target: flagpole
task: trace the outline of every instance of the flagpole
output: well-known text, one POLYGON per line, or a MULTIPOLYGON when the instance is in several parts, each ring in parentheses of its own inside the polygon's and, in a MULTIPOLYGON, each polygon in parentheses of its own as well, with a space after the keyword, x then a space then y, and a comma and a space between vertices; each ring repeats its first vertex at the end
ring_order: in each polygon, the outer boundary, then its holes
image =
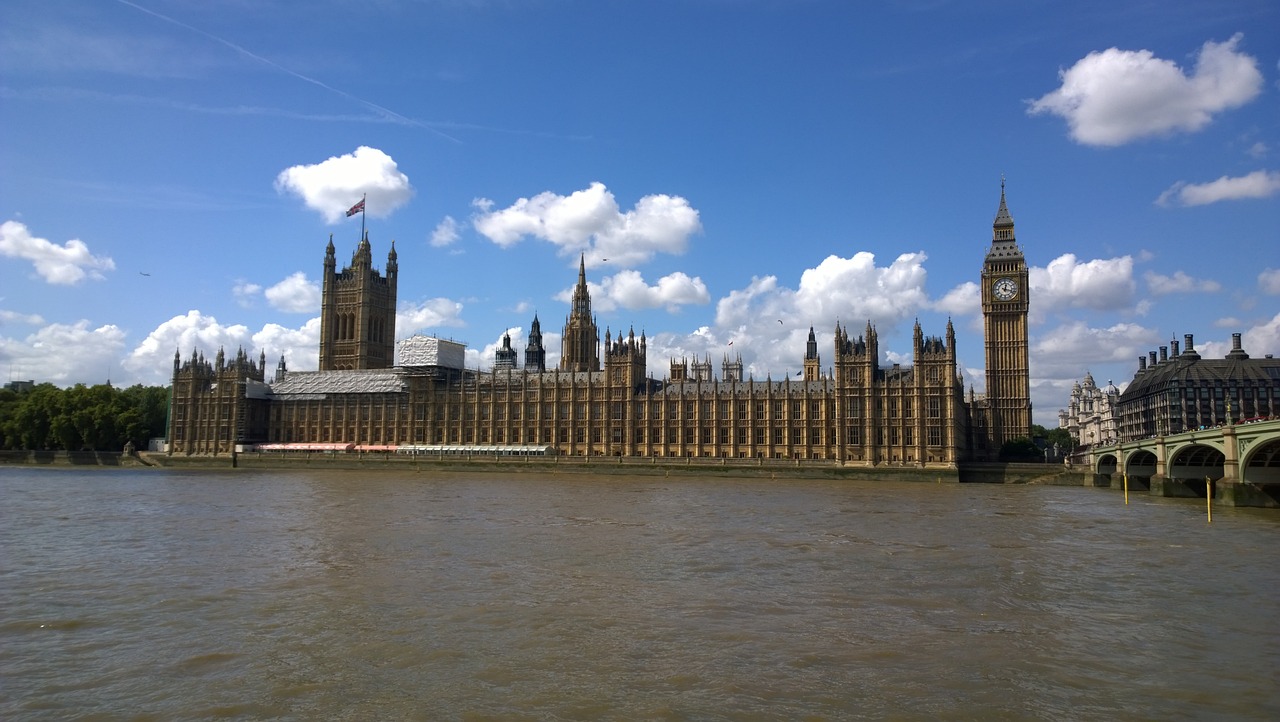
POLYGON ((365 239, 365 216, 366 212, 365 209, 367 198, 367 193, 362 195, 361 209, 362 223, 362 231, 360 240, 362 243, 365 239))

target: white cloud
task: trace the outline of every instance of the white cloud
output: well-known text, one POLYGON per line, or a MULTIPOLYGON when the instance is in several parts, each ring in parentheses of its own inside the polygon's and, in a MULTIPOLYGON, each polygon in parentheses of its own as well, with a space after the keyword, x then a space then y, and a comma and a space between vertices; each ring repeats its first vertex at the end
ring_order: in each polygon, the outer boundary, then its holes
POLYGON ((275 308, 282 311, 294 313, 315 313, 320 310, 321 302, 321 289, 318 283, 309 281, 304 272, 297 272, 264 291, 264 294, 269 303, 275 308))
POLYGON ((278 175, 275 184, 277 191, 293 193, 301 198, 307 207, 320 212, 328 224, 336 224, 344 218, 348 210, 363 197, 367 195, 366 212, 375 217, 386 217, 409 201, 414 192, 407 176, 399 170, 395 161, 381 150, 361 145, 353 153, 334 157, 313 165, 300 165, 287 168, 278 175))
POLYGON ((888 268, 876 267, 874 254, 864 251, 846 259, 831 254, 815 268, 804 271, 795 298, 798 309, 805 317, 835 320, 873 319, 885 323, 895 323, 912 315, 927 305, 925 261, 928 257, 922 252, 900 254, 888 268))
POLYGON ((256 301, 257 297, 262 293, 262 288, 260 285, 245 281, 239 281, 232 286, 232 295, 238 305, 245 308, 252 307, 256 301))
POLYGON ((446 216, 437 226, 431 235, 429 243, 434 247, 444 247, 454 244, 459 238, 459 226, 456 220, 450 216, 446 216))
POLYGON ((1242 333, 1242 347, 1254 358, 1261 358, 1266 354, 1270 354, 1280 356, 1280 312, 1272 317, 1242 333))
POLYGON ((105 256, 94 256, 81 240, 73 239, 60 246, 45 239, 32 236, 25 224, 10 220, 0 225, 0 255, 30 261, 39 275, 48 283, 60 285, 74 285, 89 277, 98 281, 104 278, 101 272, 115 270, 114 260, 105 256))
POLYGON ((933 308, 954 316, 966 316, 979 313, 981 309, 981 292, 978 284, 974 282, 965 282, 948 292, 933 304, 933 308))
POLYGON ((1259 274, 1257 279, 1259 288, 1262 293, 1269 295, 1280 295, 1280 268, 1266 268, 1259 274))
POLYGON ((690 236, 701 230, 699 215, 683 197, 664 195, 651 195, 641 198, 633 210, 622 212, 613 195, 603 184, 596 182, 586 189, 564 196, 547 191, 530 198, 521 198, 507 208, 493 211, 494 201, 481 198, 472 203, 479 212, 473 219, 475 230, 499 245, 507 248, 528 235, 557 245, 561 256, 583 252, 590 267, 607 261, 616 265, 634 264, 648 260, 656 253, 680 254, 685 250, 690 236))
POLYGON ((1217 281, 1209 280, 1197 280, 1182 271, 1177 271, 1171 276, 1167 276, 1150 271, 1146 271, 1143 276, 1152 295, 1160 296, 1178 293, 1204 292, 1208 293, 1220 291, 1222 287, 1217 281))
POLYGON ((270 323, 254 334, 244 325, 221 325, 215 317, 206 315, 197 310, 190 310, 184 315, 176 316, 162 323, 129 353, 121 365, 142 383, 152 385, 167 385, 170 381, 175 350, 183 363, 190 359, 193 351, 201 353, 211 362, 222 349, 230 358, 242 348, 255 363, 264 352, 267 358, 266 376, 270 380, 276 364, 283 355, 290 370, 315 370, 318 366, 319 318, 310 319, 300 329, 291 329, 270 323))
POLYGON ((1065 254, 1050 262, 1044 269, 1031 268, 1029 273, 1034 301, 1032 309, 1085 308, 1100 310, 1130 309, 1136 286, 1133 277, 1133 259, 1129 256, 1107 259, 1096 259, 1081 263, 1073 254, 1065 254))
POLYGON ((416 304, 405 302, 401 302, 397 311, 396 326, 397 339, 402 339, 417 333, 432 334, 437 327, 461 327, 465 325, 460 316, 463 307, 461 303, 444 298, 434 298, 416 304))
MULTIPOLYGON (((725 356, 742 357, 745 373, 760 380, 771 374, 776 381, 799 371, 810 327, 815 330, 825 369, 829 369, 834 327, 838 320, 854 337, 863 333, 869 320, 880 333, 882 353, 888 358, 895 354, 910 354, 910 335, 895 333, 896 328, 930 305, 925 290, 924 253, 901 254, 888 267, 877 267, 873 253, 861 252, 850 258, 831 256, 802 273, 795 289, 780 285, 776 276, 753 277, 747 286, 730 292, 716 303, 715 323, 685 335, 662 332, 649 339, 650 372, 663 377, 670 371, 665 365, 670 358, 709 359, 718 364, 725 356)), ((944 327, 923 329, 927 335, 942 335, 944 327)))
POLYGON ((13 311, 0 309, 0 324, 15 323, 29 325, 39 325, 44 323, 43 317, 37 314, 25 314, 13 311))
POLYGON ((252 336, 252 348, 264 351, 267 355, 265 374, 268 379, 272 378, 277 364, 282 356, 285 360, 287 369, 297 371, 318 370, 318 353, 320 334, 320 320, 318 316, 308 320, 303 326, 295 329, 269 323, 252 336))
POLYGON ((121 380, 117 365, 125 344, 125 331, 114 325, 106 325, 91 329, 87 320, 81 320, 73 324, 52 324, 39 329, 22 340, 0 337, 0 358, 4 358, 9 371, 16 378, 23 378, 63 385, 78 383, 104 383, 110 378, 115 384, 121 380))
POLYGON ((1267 156, 1269 149, 1267 145, 1263 142, 1259 141, 1254 143, 1247 151, 1250 156, 1256 159, 1260 159, 1267 156))
POLYGON ((1243 36, 1239 33, 1223 43, 1206 42, 1200 50, 1193 72, 1188 76, 1175 62, 1158 58, 1149 50, 1129 51, 1114 48, 1090 53, 1070 68, 1059 72, 1061 87, 1029 103, 1029 114, 1051 113, 1067 120, 1073 140, 1086 145, 1115 146, 1145 137, 1200 130, 1212 120, 1214 114, 1247 104, 1261 92, 1263 80, 1255 58, 1236 51, 1243 36))
POLYGON ((1029 351, 1034 365, 1033 374, 1039 378, 1062 379, 1081 379, 1090 368, 1132 362, 1132 368, 1137 369, 1137 358, 1159 342, 1159 334, 1154 330, 1132 323, 1120 323, 1104 328, 1093 328, 1080 321, 1072 321, 1036 336, 1029 351))
POLYGON ((1216 180, 1201 184, 1191 184, 1180 181, 1163 192, 1156 200, 1157 205, 1199 206, 1226 200, 1255 199, 1268 197, 1280 193, 1280 172, 1272 172, 1260 170, 1241 177, 1231 177, 1223 176, 1216 180))
MULTIPOLYGON (((589 283, 593 307, 598 311, 608 313, 618 308, 633 309, 663 308, 672 313, 678 312, 681 306, 694 304, 699 305, 710 303, 710 297, 704 282, 698 277, 690 277, 680 271, 663 277, 653 286, 647 285, 640 272, 633 270, 627 270, 603 279, 599 285, 589 283)), ((556 295, 557 299, 567 302, 571 301, 573 289, 569 288, 556 295)))

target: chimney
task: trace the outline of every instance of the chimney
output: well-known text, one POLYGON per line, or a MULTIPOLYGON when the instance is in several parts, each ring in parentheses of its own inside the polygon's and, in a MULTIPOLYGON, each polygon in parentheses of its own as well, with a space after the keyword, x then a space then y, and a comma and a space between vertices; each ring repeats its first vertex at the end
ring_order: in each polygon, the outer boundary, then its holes
POLYGON ((1168 360, 1167 352, 1169 347, 1163 346, 1159 346, 1159 354, 1160 362, 1163 363, 1168 360))
POLYGON ((1149 351, 1149 362, 1150 366, 1154 367, 1157 363, 1157 356, 1155 351, 1149 351))
POLYGON ((1193 338, 1192 334, 1184 334, 1184 348, 1183 357, 1189 360, 1199 360, 1200 358, 1199 354, 1194 350, 1193 338))
POLYGON ((1241 333, 1232 333, 1232 349, 1225 358, 1233 360, 1239 360, 1248 359, 1249 355, 1242 349, 1241 342, 1241 333))
POLYGON ((1138 371, 1143 372, 1147 369, 1146 359, 1144 356, 1139 356, 1138 359, 1139 366, 1138 371))
POLYGON ((1171 357, 1176 359, 1179 355, 1179 342, 1176 340, 1171 340, 1171 357))

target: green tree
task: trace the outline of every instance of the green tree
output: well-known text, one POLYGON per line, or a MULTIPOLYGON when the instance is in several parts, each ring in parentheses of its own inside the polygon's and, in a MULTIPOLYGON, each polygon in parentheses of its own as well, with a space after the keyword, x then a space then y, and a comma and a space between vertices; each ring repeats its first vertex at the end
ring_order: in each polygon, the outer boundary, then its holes
POLYGON ((1043 453, 1030 437, 1020 437, 1007 441, 1002 445, 1000 453, 1000 460, 1007 462, 1025 462, 1044 461, 1043 453))
POLYGON ((15 418, 20 402, 20 397, 16 392, 9 389, 0 389, 0 449, 12 449, 20 447, 17 435, 17 426, 15 418))
POLYGON ((40 450, 121 450, 129 440, 139 449, 145 449, 150 438, 164 435, 168 407, 169 391, 167 387, 148 387, 137 385, 121 390, 105 384, 92 386, 77 385, 64 390, 45 382, 26 392, 0 391, 0 448, 40 450))

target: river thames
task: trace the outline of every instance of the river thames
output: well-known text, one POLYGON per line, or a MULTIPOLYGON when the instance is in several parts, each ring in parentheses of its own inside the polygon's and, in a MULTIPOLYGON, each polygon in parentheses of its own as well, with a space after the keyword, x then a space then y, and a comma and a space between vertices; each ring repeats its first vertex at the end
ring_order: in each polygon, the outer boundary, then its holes
POLYGON ((0 468, 0 713, 5 720, 119 719, 558 720, 901 720, 1280 719, 1280 514, 1272 510, 1216 508, 1210 525, 1202 502, 1133 496, 1126 507, 1118 491, 1063 487, 474 473, 449 476, 392 472, 193 472, 0 468))

